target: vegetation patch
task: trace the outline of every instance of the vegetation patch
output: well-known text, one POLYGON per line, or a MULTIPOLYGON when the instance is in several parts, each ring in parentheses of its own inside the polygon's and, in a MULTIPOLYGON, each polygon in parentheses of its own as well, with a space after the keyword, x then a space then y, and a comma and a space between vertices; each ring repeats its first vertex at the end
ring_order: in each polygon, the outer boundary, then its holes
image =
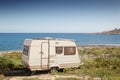
POLYGON ((73 75, 84 76, 90 76, 91 79, 98 78, 105 80, 118 80, 120 79, 119 75, 120 77, 120 48, 93 48, 91 49, 87 49, 79 50, 79 53, 83 63, 85 64, 83 65, 78 69, 70 68, 62 70, 64 71, 62 72, 57 73, 57 74, 62 75, 71 75, 75 74, 73 75), (86 56, 87 54, 87 58, 86 56))
POLYGON ((6 53, 1 56, 0 57, 0 69, 5 70, 17 68, 19 68, 23 67, 22 64, 21 58, 22 54, 21 52, 13 52, 11 53, 6 53))
POLYGON ((70 73, 83 76, 88 75, 90 75, 92 77, 100 77, 102 79, 108 79, 113 80, 113 78, 118 78, 115 80, 118 80, 120 75, 120 48, 94 48, 92 49, 84 49, 79 51, 80 55, 86 55, 90 57, 92 57, 88 55, 93 55, 96 57, 92 58, 85 58, 81 57, 83 62, 84 62, 84 65, 79 68, 81 69, 76 69, 76 70, 71 72, 71 70, 66 72, 66 73, 70 73))
POLYGON ((85 54, 89 55, 93 55, 97 56, 103 54, 110 54, 108 55, 113 54, 120 54, 120 48, 94 48, 88 49, 90 48, 85 48, 81 50, 79 50, 80 55, 87 55, 85 54))
MULTIPOLYGON (((95 78, 99 78, 105 80, 120 80, 120 48, 98 48, 86 49, 86 48, 82 50, 79 50, 80 57, 82 61, 85 64, 79 67, 81 68, 75 69, 77 68, 67 68, 62 71, 64 72, 58 72, 52 75, 71 75, 75 74, 74 75, 83 77, 85 76, 89 76, 90 80, 94 79, 95 78)), ((6 76, 3 75, 3 71, 6 70, 10 70, 18 68, 18 69, 23 68, 21 59, 22 53, 20 52, 15 52, 11 53, 8 53, 4 54, 1 56, 0 57, 0 79, 2 79, 6 76)), ((55 80, 79 80, 81 79, 73 78, 59 78, 57 79, 55 80)), ((38 80, 38 78, 32 79, 26 78, 23 80, 38 80)))

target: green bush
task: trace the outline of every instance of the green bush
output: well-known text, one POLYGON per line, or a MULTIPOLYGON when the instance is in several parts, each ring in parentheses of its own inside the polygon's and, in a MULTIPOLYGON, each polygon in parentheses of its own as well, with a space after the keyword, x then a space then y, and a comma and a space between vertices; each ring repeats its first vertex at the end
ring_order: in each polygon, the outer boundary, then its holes
POLYGON ((23 67, 22 64, 21 58, 22 54, 23 53, 17 52, 14 52, 10 53, 6 53, 1 56, 0 57, 0 69, 6 70, 7 69, 19 68, 23 67))
POLYGON ((9 57, 4 56, 2 57, 0 57, 0 68, 3 69, 12 69, 14 65, 13 61, 8 58, 9 57))

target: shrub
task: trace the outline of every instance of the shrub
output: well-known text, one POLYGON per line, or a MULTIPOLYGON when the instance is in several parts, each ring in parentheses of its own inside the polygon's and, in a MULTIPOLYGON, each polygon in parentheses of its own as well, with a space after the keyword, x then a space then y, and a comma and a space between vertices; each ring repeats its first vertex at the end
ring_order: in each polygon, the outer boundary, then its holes
POLYGON ((14 65, 13 61, 8 58, 9 57, 4 56, 2 57, 0 57, 0 68, 3 69, 12 69, 14 65))
POLYGON ((18 68, 22 68, 23 67, 21 59, 22 53, 20 52, 13 52, 11 53, 6 53, 1 56, 0 57, 0 68, 3 69, 7 69, 18 68))

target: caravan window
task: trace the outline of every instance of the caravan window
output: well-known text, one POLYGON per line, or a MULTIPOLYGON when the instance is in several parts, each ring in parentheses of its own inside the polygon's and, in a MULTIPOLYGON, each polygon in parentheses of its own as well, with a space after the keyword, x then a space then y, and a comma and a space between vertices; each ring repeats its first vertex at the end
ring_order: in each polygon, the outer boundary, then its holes
POLYGON ((23 53, 24 55, 28 55, 29 47, 30 46, 24 46, 23 53))
POLYGON ((63 51, 63 47, 56 47, 56 54, 61 54, 63 51))
POLYGON ((64 55, 75 55, 76 51, 76 47, 64 47, 64 55))

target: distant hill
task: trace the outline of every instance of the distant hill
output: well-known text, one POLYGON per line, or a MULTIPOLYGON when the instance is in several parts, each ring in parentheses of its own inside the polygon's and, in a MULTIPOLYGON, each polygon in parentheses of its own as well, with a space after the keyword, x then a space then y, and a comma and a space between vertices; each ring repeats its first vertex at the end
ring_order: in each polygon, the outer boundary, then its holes
POLYGON ((120 34, 120 29, 115 28, 114 30, 106 31, 98 33, 95 34, 120 34))

